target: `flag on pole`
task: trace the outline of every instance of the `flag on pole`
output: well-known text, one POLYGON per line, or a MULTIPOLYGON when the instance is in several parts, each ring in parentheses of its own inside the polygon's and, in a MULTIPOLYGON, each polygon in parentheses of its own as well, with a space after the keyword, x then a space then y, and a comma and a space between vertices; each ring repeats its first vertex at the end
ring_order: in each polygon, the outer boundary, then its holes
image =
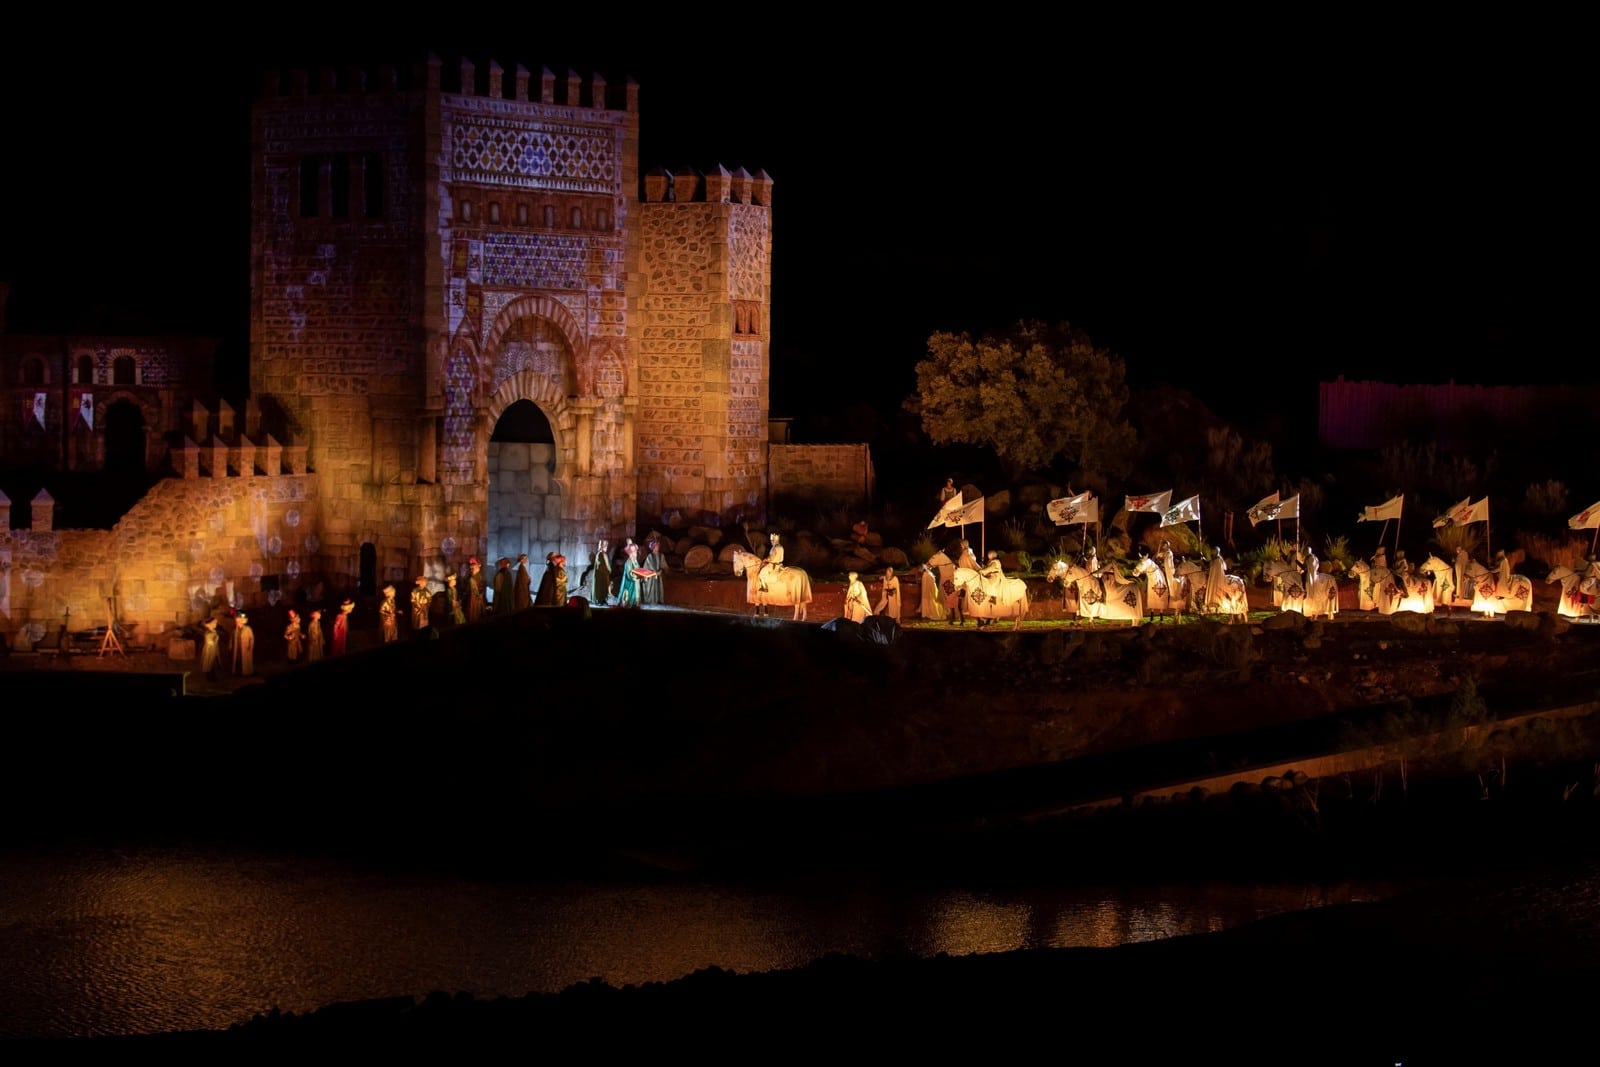
POLYGON ((948 527, 957 527, 972 523, 982 522, 984 515, 984 498, 980 497, 960 507, 946 517, 944 525, 948 527))
POLYGON ((1253 528, 1261 521, 1269 520, 1275 513, 1275 506, 1280 503, 1280 494, 1275 491, 1247 510, 1247 516, 1253 528))
POLYGON ((1090 491, 1073 497, 1049 501, 1046 508, 1047 514, 1056 525, 1067 525, 1083 523, 1097 523, 1099 519, 1099 507, 1098 500, 1090 491))
POLYGON ((1470 497, 1455 505, 1444 514, 1434 520, 1434 527, 1447 527, 1489 521, 1489 507, 1487 495, 1475 503, 1470 503, 1470 497))
POLYGON ((962 508, 962 494, 958 491, 953 496, 943 503, 934 517, 928 525, 928 529, 950 525, 947 519, 962 508))
POLYGON ((1167 490, 1160 493, 1137 496, 1126 496, 1125 501, 1125 509, 1130 512, 1149 512, 1160 514, 1166 512, 1170 504, 1171 491, 1167 490))
POLYGON ((1454 523, 1454 514, 1470 507, 1470 496, 1447 509, 1433 521, 1433 527, 1438 528, 1449 526, 1454 523))
POLYGON ((1595 528, 1600 527, 1600 502, 1596 502, 1588 508, 1569 519, 1569 529, 1577 529, 1595 528))
POLYGON ((1271 517, 1278 520, 1287 519, 1298 519, 1299 494, 1281 502, 1277 507, 1271 517))
POLYGON ((42 392, 34 393, 31 403, 31 415, 41 428, 45 428, 46 404, 47 394, 42 392))
POLYGON ((1162 516, 1160 526, 1164 527, 1190 521, 1200 521, 1200 504, 1198 495, 1194 495, 1181 501, 1167 509, 1162 516))
POLYGON ((1379 505, 1365 507, 1357 522, 1373 521, 1382 521, 1401 518, 1404 494, 1400 494, 1379 505))
POLYGON ((85 392, 79 395, 79 416, 87 427, 92 430, 94 409, 93 399, 91 393, 85 392))

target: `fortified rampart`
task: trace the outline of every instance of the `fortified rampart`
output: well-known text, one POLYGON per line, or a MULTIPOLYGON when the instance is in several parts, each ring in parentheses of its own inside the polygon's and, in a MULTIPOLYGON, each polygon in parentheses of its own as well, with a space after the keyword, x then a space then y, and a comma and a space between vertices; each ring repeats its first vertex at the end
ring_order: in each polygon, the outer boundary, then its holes
POLYGON ((826 494, 848 501, 869 501, 873 499, 875 476, 868 445, 862 444, 799 444, 775 443, 770 446, 770 489, 773 494, 826 494))
POLYGON ((54 530, 54 501, 44 491, 32 501, 32 528, 12 528, 11 502, 0 494, 0 626, 19 647, 31 647, 63 625, 69 632, 106 625, 109 615, 108 598, 116 597, 117 619, 137 642, 155 642, 161 635, 207 616, 215 606, 251 608, 298 585, 317 556, 315 503, 309 495, 311 480, 306 474, 240 475, 163 479, 111 530, 54 530))

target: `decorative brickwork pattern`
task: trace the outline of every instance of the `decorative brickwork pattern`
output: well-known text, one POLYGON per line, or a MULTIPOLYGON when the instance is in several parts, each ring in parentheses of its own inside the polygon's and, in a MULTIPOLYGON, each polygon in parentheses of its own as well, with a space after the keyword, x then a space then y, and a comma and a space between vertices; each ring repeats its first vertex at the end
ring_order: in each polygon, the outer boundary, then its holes
POLYGON ((456 179, 468 178, 485 184, 529 188, 555 188, 607 193, 615 187, 619 172, 614 133, 592 127, 554 123, 531 129, 523 119, 480 117, 463 118, 458 115, 451 129, 451 163, 456 179))

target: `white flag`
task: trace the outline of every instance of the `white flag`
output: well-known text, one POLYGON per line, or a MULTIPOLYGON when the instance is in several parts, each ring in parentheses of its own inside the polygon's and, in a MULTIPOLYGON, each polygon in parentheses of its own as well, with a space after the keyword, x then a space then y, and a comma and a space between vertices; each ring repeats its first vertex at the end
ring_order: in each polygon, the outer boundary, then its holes
POLYGON ((1447 509, 1433 521, 1433 527, 1438 528, 1454 525, 1454 515, 1470 507, 1470 496, 1447 509))
POLYGON ((46 404, 47 394, 40 392, 33 395, 31 411, 32 416, 41 428, 45 427, 46 404))
POLYGON ((1069 519, 1062 516, 1080 512, 1084 505, 1094 498, 1092 492, 1087 491, 1073 496, 1051 500, 1046 506, 1046 515, 1059 525, 1084 521, 1081 519, 1069 519))
POLYGON ((1049 502, 1046 509, 1048 515, 1056 525, 1067 525, 1085 523, 1095 523, 1099 521, 1098 499, 1087 492, 1071 498, 1062 498, 1049 502))
POLYGON ((1600 527, 1600 502, 1596 502, 1588 508, 1569 519, 1569 529, 1583 529, 1600 527))
POLYGON ((1125 509, 1130 512, 1150 512, 1162 515, 1168 508, 1170 503, 1171 489, 1160 493, 1137 496, 1126 496, 1125 501, 1125 509))
POLYGON ((92 430, 94 407, 92 395, 86 392, 80 394, 79 407, 79 415, 87 427, 92 430))
POLYGON ((936 514, 928 525, 928 529, 950 525, 947 519, 962 508, 962 494, 958 491, 955 495, 943 503, 936 514))
POLYGON ((1190 521, 1200 521, 1200 504, 1198 494, 1181 501, 1167 509, 1162 516, 1160 526, 1164 527, 1190 521))
POLYGON ((948 527, 955 527, 971 523, 982 522, 984 517, 984 498, 980 497, 975 500, 961 507, 946 517, 944 525, 948 527))
POLYGON ((1247 516, 1253 528, 1261 521, 1271 520, 1276 514, 1276 507, 1280 502, 1280 495, 1277 491, 1264 498, 1247 511, 1247 516))
POLYGON ((1252 508, 1248 514, 1254 527, 1259 521, 1267 521, 1298 518, 1299 494, 1280 502, 1276 493, 1252 508))
POLYGON ((1470 503, 1470 498, 1459 503, 1434 521, 1434 527, 1458 526, 1489 520, 1489 506, 1487 496, 1474 503, 1470 503))
POLYGON ((1401 518, 1404 493, 1379 505, 1366 507, 1357 521, 1361 522, 1370 521, 1381 521, 1401 518))

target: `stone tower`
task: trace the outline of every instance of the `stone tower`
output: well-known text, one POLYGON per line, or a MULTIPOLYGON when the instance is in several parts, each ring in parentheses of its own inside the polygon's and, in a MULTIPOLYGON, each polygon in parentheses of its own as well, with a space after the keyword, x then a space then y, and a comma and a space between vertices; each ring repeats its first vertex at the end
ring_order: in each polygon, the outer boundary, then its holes
POLYGON ((364 588, 459 569, 469 555, 492 559, 526 552, 536 582, 547 552, 560 551, 575 575, 602 536, 613 542, 671 516, 712 524, 761 513, 765 501, 771 239, 769 178, 736 171, 640 173, 638 85, 501 68, 429 58, 403 79, 395 68, 272 72, 253 109, 250 370, 252 397, 279 410, 306 452, 316 499, 315 562, 329 573, 359 576, 364 588))

